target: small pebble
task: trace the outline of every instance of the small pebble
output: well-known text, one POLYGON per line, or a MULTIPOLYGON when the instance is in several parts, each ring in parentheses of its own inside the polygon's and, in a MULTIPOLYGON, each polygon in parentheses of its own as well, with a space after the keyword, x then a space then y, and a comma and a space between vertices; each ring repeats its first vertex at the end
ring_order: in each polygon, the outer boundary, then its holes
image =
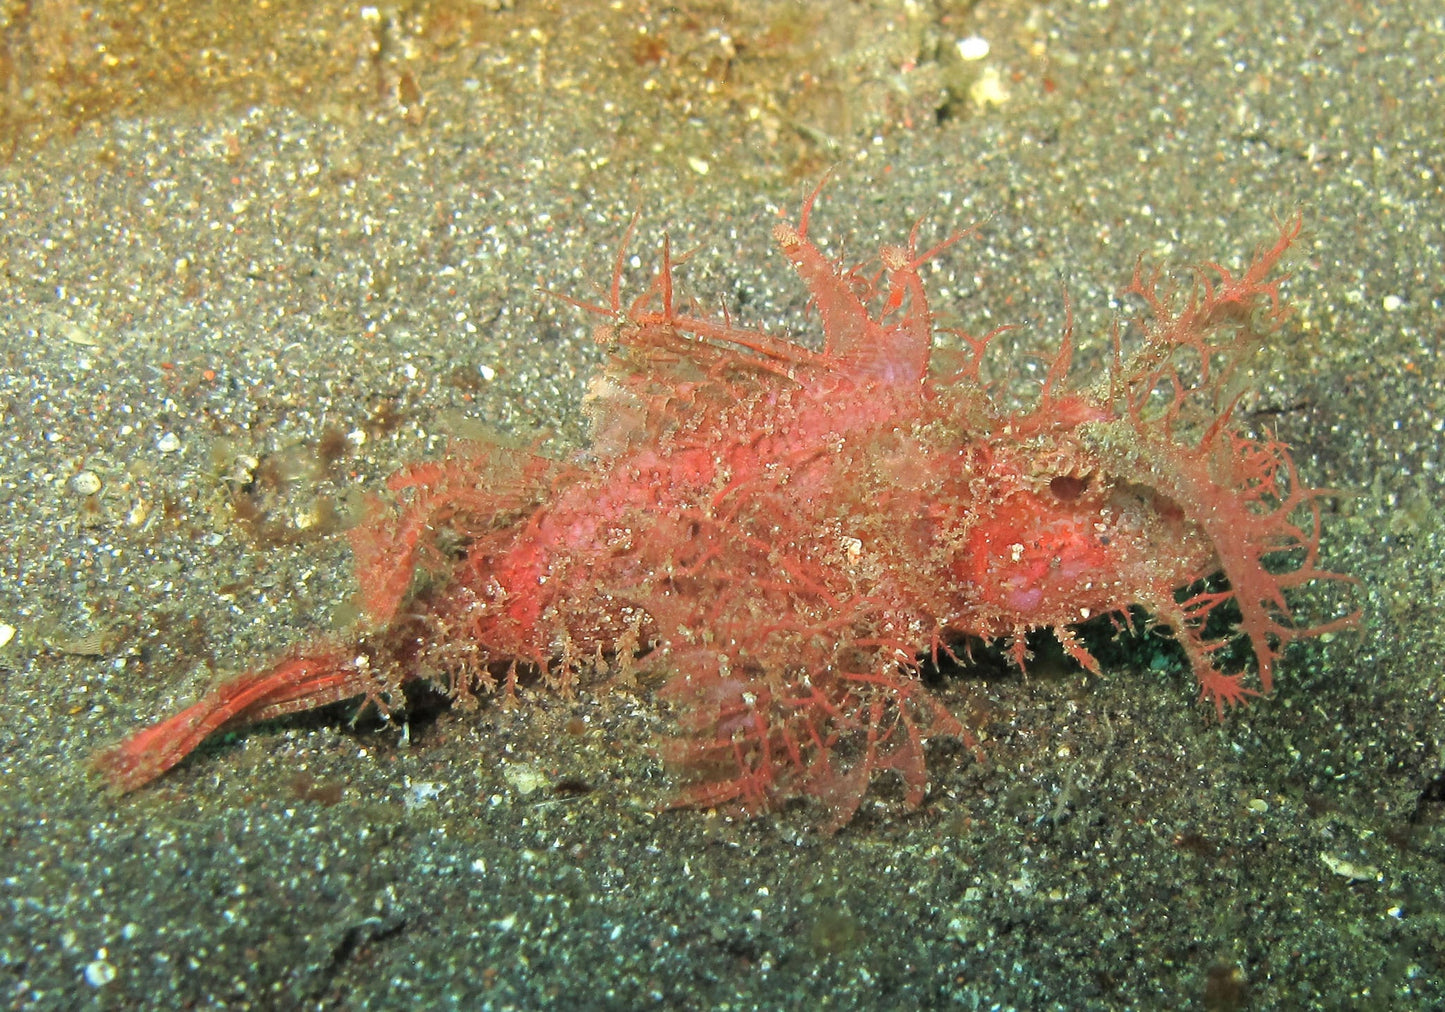
POLYGON ((117 969, 104 958, 99 958, 86 964, 84 971, 84 980, 93 987, 101 987, 112 982, 117 976, 117 969))
POLYGON ((403 797, 403 804, 406 809, 411 810, 426 804, 438 798, 448 785, 431 782, 419 782, 413 783, 407 780, 406 784, 407 792, 403 797))
POLYGON ((990 51, 990 45, 984 38, 974 35, 957 40, 956 46, 960 58, 966 61, 975 61, 980 60, 988 56, 990 51))
POLYGON ((169 453, 174 452, 180 448, 181 442, 178 436, 172 432, 165 432, 158 440, 156 446, 159 451, 163 453, 169 453))
POLYGON ((521 763, 509 763, 504 766, 502 770, 503 777, 511 788, 519 795, 523 797, 529 796, 545 783, 545 776, 537 769, 529 764, 521 763))
POLYGON ((90 496, 99 492, 102 486, 102 482, 99 476, 90 470, 83 470, 74 475, 71 479, 70 484, 72 491, 82 496, 90 496))

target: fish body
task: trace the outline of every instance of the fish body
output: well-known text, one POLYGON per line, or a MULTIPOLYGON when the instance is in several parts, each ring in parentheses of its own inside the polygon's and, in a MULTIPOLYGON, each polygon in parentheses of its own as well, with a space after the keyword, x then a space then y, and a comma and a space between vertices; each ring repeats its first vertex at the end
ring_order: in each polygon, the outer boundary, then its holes
POLYGON ((819 348, 679 307, 668 245, 648 289, 624 307, 619 254, 607 305, 578 304, 605 317, 596 334, 613 352, 590 391, 591 446, 567 461, 495 446, 460 446, 447 459, 403 468, 352 535, 367 630, 354 638, 296 650, 271 666, 225 683, 192 707, 99 756, 99 766, 127 790, 163 773, 213 731, 359 694, 385 708, 408 681, 430 680, 463 704, 531 672, 560 691, 599 679, 656 684, 679 721, 661 754, 680 779, 679 802, 762 812, 800 794, 822 799, 828 830, 850 820, 876 772, 896 772, 911 806, 922 802, 929 780, 923 745, 935 735, 974 738, 921 681, 920 668, 974 639, 1001 641, 1020 668, 1028 662, 1027 634, 1051 628, 1066 652, 1091 672, 1100 668, 1073 631, 1079 623, 1139 606, 1182 644, 1206 700, 1222 711, 1271 688, 1274 664, 1288 641, 1350 624, 1354 615, 1306 628, 1291 620, 1284 589, 1312 580, 1347 580, 1317 567, 1321 491, 1300 484, 1284 445, 1245 434, 1234 419, 1242 363, 1284 320, 1275 270, 1299 229, 1294 221, 1239 274, 1210 264, 1180 293, 1138 269, 1128 290, 1146 305, 1139 350, 1126 357, 1116 331, 1108 375, 1089 387, 1072 384, 1073 333, 1066 329, 1035 402, 1010 408, 984 378, 983 362, 996 336, 953 331, 954 368, 934 363, 941 342, 919 269, 961 235, 920 252, 916 227, 905 244, 883 247, 874 275, 827 259, 808 236, 816 190, 796 223, 779 222, 773 237, 807 287, 824 332, 819 348), (1231 602, 1254 656, 1255 689, 1214 661, 1230 637, 1204 631, 1208 615, 1231 602))

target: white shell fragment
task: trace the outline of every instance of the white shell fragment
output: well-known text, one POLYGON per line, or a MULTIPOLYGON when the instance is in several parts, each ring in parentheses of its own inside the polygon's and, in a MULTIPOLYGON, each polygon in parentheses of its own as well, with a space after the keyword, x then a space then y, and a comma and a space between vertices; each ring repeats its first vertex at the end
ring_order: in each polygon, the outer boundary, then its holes
POLYGON ((102 480, 95 472, 88 470, 82 470, 74 475, 70 480, 70 486, 73 492, 82 496, 90 496, 99 492, 102 486, 102 480))
POLYGON ((1368 865, 1357 865, 1345 859, 1326 853, 1321 853, 1321 861, 1335 874, 1355 882, 1376 881, 1383 881, 1383 875, 1376 867, 1368 865))

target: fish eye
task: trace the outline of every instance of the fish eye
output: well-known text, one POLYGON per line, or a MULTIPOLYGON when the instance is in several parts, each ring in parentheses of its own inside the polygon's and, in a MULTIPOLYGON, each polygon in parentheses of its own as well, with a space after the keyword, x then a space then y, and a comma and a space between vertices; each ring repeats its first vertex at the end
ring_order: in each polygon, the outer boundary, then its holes
POLYGON ((1082 477, 1068 474, 1060 474, 1052 478, 1049 483, 1049 489, 1056 498, 1063 502, 1073 502, 1080 498, 1086 490, 1088 485, 1090 476, 1086 475, 1082 477))

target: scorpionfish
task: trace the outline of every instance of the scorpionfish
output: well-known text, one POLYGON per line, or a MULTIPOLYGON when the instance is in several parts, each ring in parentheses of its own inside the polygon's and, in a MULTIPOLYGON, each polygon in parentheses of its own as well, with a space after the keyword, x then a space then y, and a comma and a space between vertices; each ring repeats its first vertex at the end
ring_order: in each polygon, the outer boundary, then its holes
POLYGON ((1132 625, 1140 608, 1179 642, 1204 699, 1218 711, 1270 690, 1277 661, 1289 641, 1353 624, 1355 614, 1306 627, 1292 620, 1285 591, 1313 580, 1349 580, 1318 565, 1322 490, 1302 485, 1284 444, 1245 433, 1235 417, 1248 358, 1284 319, 1276 267, 1300 229, 1295 218, 1239 272, 1209 263, 1179 287, 1138 266, 1126 291, 1143 305, 1125 355, 1120 325, 1112 333, 1107 374, 1092 385, 1071 384, 1072 326, 1068 325, 1035 396, 1012 404, 983 368, 993 337, 936 325, 919 269, 962 235, 920 252, 916 225, 905 244, 882 246, 873 270, 828 258, 809 236, 815 189, 795 224, 780 220, 772 236, 807 288, 824 334, 816 346, 702 315, 676 296, 669 244, 646 290, 624 307, 619 251, 606 306, 567 300, 607 318, 595 334, 612 352, 590 389, 591 446, 567 459, 493 445, 456 446, 446 459, 403 468, 351 534, 365 620, 360 631, 293 650, 266 667, 220 684, 196 703, 97 756, 97 765, 124 791, 157 778, 215 731, 357 696, 387 712, 410 681, 428 681, 465 706, 526 676, 564 693, 581 680, 654 684, 677 713, 677 728, 660 753, 679 781, 676 803, 760 813, 801 795, 821 799, 830 832, 852 819, 875 774, 893 771, 911 808, 928 792, 927 741, 949 735, 979 751, 971 733, 924 683, 922 670, 977 640, 997 641, 1020 669, 1031 659, 1027 634, 1045 628, 1084 670, 1099 672, 1076 627, 1103 614, 1132 625))

